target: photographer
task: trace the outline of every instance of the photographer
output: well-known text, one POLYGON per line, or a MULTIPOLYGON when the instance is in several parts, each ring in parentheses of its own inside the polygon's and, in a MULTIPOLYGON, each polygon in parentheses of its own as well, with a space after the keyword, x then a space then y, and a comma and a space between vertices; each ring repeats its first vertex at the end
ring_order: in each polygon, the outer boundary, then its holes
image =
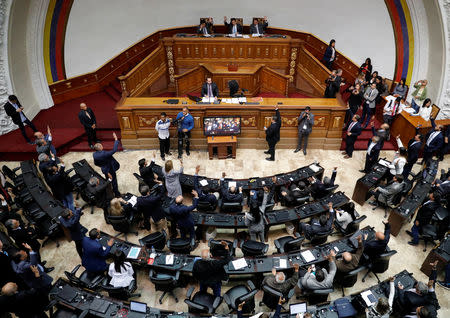
POLYGON ((294 151, 294 153, 296 153, 302 149, 302 140, 303 142, 303 152, 305 156, 307 154, 306 150, 308 141, 309 134, 311 133, 313 125, 314 125, 314 116, 310 111, 311 109, 308 105, 303 112, 300 115, 297 120, 298 122, 298 143, 297 147, 294 151))
POLYGON ((194 120, 187 107, 183 107, 183 111, 179 112, 176 118, 176 122, 178 125, 178 158, 181 159, 183 152, 183 143, 187 144, 186 145, 186 153, 189 157, 190 153, 190 143, 191 131, 194 127, 194 120))

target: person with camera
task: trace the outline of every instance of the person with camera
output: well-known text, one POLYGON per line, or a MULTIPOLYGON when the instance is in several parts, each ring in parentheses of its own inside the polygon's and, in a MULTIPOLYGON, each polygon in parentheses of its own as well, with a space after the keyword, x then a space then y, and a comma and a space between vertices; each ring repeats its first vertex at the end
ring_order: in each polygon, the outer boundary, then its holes
POLYGON ((189 109, 185 106, 181 112, 179 112, 176 118, 176 122, 178 125, 178 158, 181 159, 183 152, 183 144, 187 145, 186 146, 186 153, 189 157, 190 153, 190 143, 191 131, 194 127, 194 121, 193 116, 189 113, 189 109))
POLYGON ((298 122, 298 143, 297 147, 294 151, 294 154, 295 153, 299 152, 302 148, 302 142, 303 144, 303 152, 305 156, 307 153, 306 149, 307 147, 309 134, 311 133, 313 125, 314 125, 314 116, 315 115, 310 112, 311 109, 308 105, 303 112, 300 115, 297 120, 298 122))

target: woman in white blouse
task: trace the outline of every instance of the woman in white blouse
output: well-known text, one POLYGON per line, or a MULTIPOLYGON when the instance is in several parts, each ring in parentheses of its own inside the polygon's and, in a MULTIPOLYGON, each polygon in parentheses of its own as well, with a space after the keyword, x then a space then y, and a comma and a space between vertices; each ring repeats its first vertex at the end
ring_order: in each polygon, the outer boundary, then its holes
POLYGON ((428 121, 430 120, 431 112, 432 112, 431 99, 427 98, 428 99, 425 99, 418 113, 417 114, 413 114, 413 116, 421 116, 424 120, 428 121))
POLYGON ((390 173, 387 178, 388 178, 388 181, 392 180, 393 176, 398 175, 402 175, 403 171, 403 169, 407 161, 407 151, 404 147, 400 147, 398 153, 394 158, 390 165, 389 164, 390 173))
POLYGON ((108 275, 111 277, 110 284, 115 287, 128 287, 134 279, 134 271, 131 264, 129 262, 125 262, 126 258, 125 254, 121 250, 117 250, 113 256, 114 262, 109 265, 108 275))

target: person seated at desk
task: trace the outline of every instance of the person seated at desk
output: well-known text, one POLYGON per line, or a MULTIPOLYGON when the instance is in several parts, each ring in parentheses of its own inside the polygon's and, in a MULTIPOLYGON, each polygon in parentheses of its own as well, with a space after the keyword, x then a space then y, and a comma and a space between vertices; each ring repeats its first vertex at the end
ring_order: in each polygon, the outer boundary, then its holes
POLYGON ((224 266, 228 264, 232 260, 232 256, 228 253, 229 249, 228 245, 225 241, 221 241, 221 244, 226 251, 226 256, 220 259, 211 259, 209 249, 205 249, 201 251, 201 259, 196 260, 194 264, 192 273, 194 278, 198 279, 200 286, 200 292, 206 293, 209 286, 213 291, 214 297, 221 297, 221 286, 222 280, 227 280, 227 275, 225 271, 224 266))
POLYGON ((249 235, 251 240, 256 241, 257 237, 259 238, 260 242, 265 242, 264 230, 265 230, 264 214, 260 211, 260 207, 258 206, 257 202, 254 201, 250 203, 250 212, 245 212, 244 221, 245 224, 248 228, 249 235))
POLYGON ((364 250, 363 254, 367 256, 369 260, 372 260, 380 255, 385 251, 388 244, 390 238, 390 234, 391 226, 389 222, 381 221, 384 225, 385 229, 384 228, 384 233, 377 231, 375 234, 375 239, 373 240, 367 241, 368 234, 364 234, 364 250))
POLYGON ((430 121, 431 120, 432 127, 428 133, 426 134, 425 139, 426 140, 425 145, 423 152, 423 159, 422 163, 428 164, 428 161, 432 159, 434 153, 441 148, 444 142, 444 137, 442 132, 443 126, 441 125, 436 125, 435 123, 435 119, 431 117, 430 121))
POLYGON ((335 213, 332 202, 328 202, 329 211, 328 213, 324 213, 318 218, 313 218, 310 222, 310 224, 306 223, 300 222, 299 228, 300 232, 304 234, 307 239, 310 240, 316 235, 324 234, 330 231, 334 221, 335 217, 335 213))
POLYGON ((440 207, 440 197, 437 193, 431 192, 428 195, 428 200, 425 201, 420 208, 417 213, 416 218, 410 232, 408 230, 407 233, 411 235, 413 239, 407 243, 414 246, 419 244, 419 235, 422 231, 423 227, 430 224, 432 218, 437 209, 440 207))
POLYGON ((265 212, 267 205, 275 203, 274 202, 275 186, 277 182, 276 176, 272 177, 272 185, 269 187, 268 185, 264 185, 262 190, 254 191, 256 190, 251 190, 249 200, 250 204, 253 202, 258 206, 261 212, 262 213, 266 213, 265 212))
POLYGON ((114 199, 114 194, 110 186, 112 178, 111 179, 110 174, 108 180, 104 182, 100 185, 100 180, 96 177, 91 177, 87 186, 86 191, 95 197, 95 205, 103 209, 105 219, 108 223, 106 216, 108 215, 108 207, 110 202, 113 197, 114 199))
POLYGON ((35 229, 30 226, 22 227, 19 221, 15 219, 9 219, 4 223, 8 230, 8 233, 14 240, 17 246, 23 246, 24 243, 29 245, 36 254, 38 258, 38 262, 42 261, 41 260, 40 253, 40 249, 41 245, 37 239, 37 235, 35 229))
POLYGON ((162 199, 164 196, 164 187, 160 184, 151 189, 147 186, 143 186, 139 189, 142 196, 137 198, 136 209, 143 215, 144 219, 144 225, 145 229, 149 230, 153 233, 158 232, 165 230, 167 234, 167 221, 162 206, 162 199))
POLYGON ((406 80, 405 78, 401 78, 400 82, 396 85, 391 95, 392 95, 397 98, 398 97, 402 98, 400 99, 404 99, 406 98, 406 94, 408 90, 408 86, 406 84, 406 80))
POLYGON ((341 273, 347 273, 357 268, 359 264, 361 256, 362 256, 364 249, 362 237, 360 234, 357 238, 358 243, 358 247, 355 253, 346 252, 342 253, 342 259, 336 260, 336 263, 337 271, 341 273))
POLYGON ((261 24, 258 19, 259 18, 253 18, 253 22, 250 26, 250 34, 255 35, 261 36, 265 33, 267 26, 268 28, 267 16, 264 16, 263 21, 261 24))
MULTIPOLYGON (((421 149, 423 143, 423 139, 424 139, 422 134, 418 133, 418 128, 416 128, 416 133, 414 137, 415 138, 410 139, 408 143, 406 164, 404 165, 402 174, 404 178, 408 178, 410 172, 411 172, 412 168, 417 161, 419 156, 419 152, 421 149)), ((400 136, 399 134, 396 138, 397 143, 399 148, 404 147, 401 141, 400 136)))
POLYGON ((333 288, 333 282, 336 271, 335 254, 334 250, 331 250, 330 254, 326 257, 328 261, 329 267, 329 272, 324 268, 316 268, 312 266, 309 266, 307 271, 304 275, 298 282, 297 286, 298 286, 301 292, 304 290, 316 290, 333 288))
POLYGON ((117 249, 113 255, 113 263, 109 264, 108 274, 111 278, 109 284, 115 287, 128 287, 134 279, 134 271, 132 266, 130 262, 125 262, 126 256, 123 251, 117 249))
POLYGON ((213 18, 211 17, 208 18, 200 20, 200 24, 198 28, 197 29, 197 34, 205 36, 211 36, 213 32, 213 18))
POLYGON ((199 202, 208 202, 211 206, 216 207, 218 202, 219 194, 220 193, 214 192, 215 193, 210 193, 210 189, 208 185, 202 186, 200 186, 198 178, 198 174, 200 170, 200 165, 197 165, 195 169, 194 180, 194 190, 198 192, 199 198, 199 202))
POLYGON ((169 210, 171 215, 179 228, 180 232, 182 238, 186 238, 186 236, 189 232, 189 240, 195 239, 195 233, 194 222, 190 212, 194 210, 197 206, 198 202, 198 193, 194 190, 192 190, 193 198, 193 204, 189 206, 184 205, 183 202, 184 199, 182 195, 178 196, 175 200, 175 202, 171 204, 169 210))
POLYGON ((275 268, 272 269, 272 275, 266 276, 263 281, 261 285, 267 285, 272 288, 278 291, 284 295, 287 295, 289 291, 297 285, 299 277, 299 264, 293 264, 294 269, 294 273, 291 278, 287 279, 283 272, 277 272, 275 268))
POLYGON ((225 172, 222 172, 222 177, 220 180, 221 189, 222 201, 224 203, 230 203, 237 202, 242 204, 243 199, 242 188, 243 187, 241 187, 237 190, 236 186, 232 186, 228 188, 227 187, 225 181, 224 183, 224 179, 226 176, 225 172))
POLYGON ((140 175, 143 179, 146 184, 151 188, 157 183, 157 180, 158 176, 154 173, 153 168, 155 165, 155 160, 154 162, 155 153, 154 156, 151 160, 150 164, 149 166, 148 162, 149 161, 144 158, 143 158, 138 161, 139 169, 139 173, 140 175))
POLYGON ((403 175, 397 175, 393 177, 392 181, 385 186, 378 186, 374 191, 370 190, 368 195, 374 195, 375 200, 368 203, 372 205, 377 205, 379 201, 379 203, 390 206, 393 205, 393 200, 396 195, 403 190, 404 186, 403 179, 403 175))
POLYGON ((89 237, 84 237, 82 243, 83 250, 82 263, 83 267, 91 274, 103 274, 108 267, 105 260, 107 259, 112 246, 114 244, 114 240, 112 237, 107 243, 106 249, 99 243, 100 234, 100 230, 94 228, 89 231, 89 237))
POLYGON ((431 105, 431 99, 427 98, 423 103, 423 104, 417 112, 410 115, 413 116, 418 116, 422 117, 425 121, 427 121, 431 119, 432 106, 431 105))
POLYGON ((110 202, 109 211, 109 215, 114 216, 123 216, 123 215, 127 216, 127 217, 132 215, 133 213, 133 208, 131 204, 126 201, 122 198, 113 198, 110 202))
POLYGON ((202 86, 201 93, 202 97, 206 97, 213 98, 217 99, 219 95, 219 91, 216 83, 212 82, 212 78, 207 76, 205 84, 204 82, 202 86))
POLYGON ((227 29, 228 34, 233 35, 235 36, 243 33, 243 29, 241 24, 237 23, 237 22, 236 18, 232 18, 230 19, 230 23, 227 23, 227 18, 228 17, 224 16, 224 24, 227 29))
POLYGON ((320 180, 313 176, 308 177, 308 180, 310 184, 311 195, 314 199, 321 198, 329 193, 327 191, 326 189, 334 186, 334 184, 337 174, 337 167, 334 167, 332 173, 331 177, 332 178, 324 177, 323 181, 320 180))
POLYGON ((342 228, 343 229, 345 230, 350 223, 356 218, 355 215, 355 209, 354 204, 353 202, 349 202, 341 207, 340 209, 336 209, 336 220, 342 228))
POLYGON ((384 107, 383 108, 383 120, 385 124, 391 125, 396 115, 402 112, 404 107, 406 107, 402 102, 402 97, 395 97, 391 95, 386 97, 386 103, 384 107))
POLYGON ((366 312, 366 318, 389 318, 392 312, 392 308, 395 294, 394 277, 390 277, 389 280, 389 294, 388 298, 384 297, 379 298, 376 304, 371 306, 365 310, 366 312))
POLYGON ((297 186, 295 183, 291 184, 288 189, 285 185, 280 187, 281 195, 280 201, 283 206, 296 206, 298 205, 296 200, 299 198, 307 197, 311 194, 309 189, 303 181, 299 181, 297 186))

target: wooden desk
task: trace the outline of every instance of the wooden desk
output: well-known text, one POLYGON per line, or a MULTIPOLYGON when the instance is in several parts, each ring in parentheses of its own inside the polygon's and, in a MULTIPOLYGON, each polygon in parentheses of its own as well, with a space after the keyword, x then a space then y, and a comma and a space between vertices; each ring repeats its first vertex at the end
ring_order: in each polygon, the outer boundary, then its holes
POLYGON ((430 264, 438 260, 437 269, 439 271, 443 270, 447 264, 450 260, 449 255, 440 249, 447 249, 450 241, 450 236, 446 236, 443 240, 430 251, 428 255, 425 259, 420 269, 424 273, 428 276, 430 275, 432 269, 430 264))
POLYGON ((235 136, 209 136, 207 140, 209 156, 210 161, 214 156, 214 148, 217 148, 217 153, 218 159, 224 159, 231 158, 236 159, 237 137, 235 136), (230 146, 231 148, 231 153, 228 152, 230 146))

